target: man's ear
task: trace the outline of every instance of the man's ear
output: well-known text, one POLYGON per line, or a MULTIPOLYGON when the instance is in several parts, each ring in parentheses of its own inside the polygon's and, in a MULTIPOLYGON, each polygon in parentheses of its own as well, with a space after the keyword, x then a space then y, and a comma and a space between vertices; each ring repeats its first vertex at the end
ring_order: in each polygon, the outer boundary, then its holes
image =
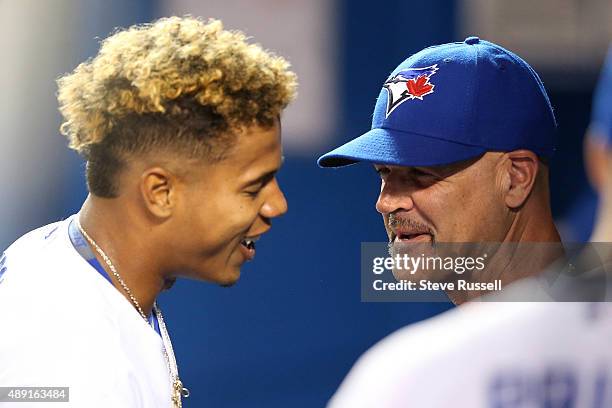
POLYGON ((176 196, 177 180, 173 173, 162 167, 153 167, 145 170, 141 175, 140 190, 144 203, 150 214, 158 218, 168 218, 171 214, 176 205, 176 196))
POLYGON ((524 204, 532 190, 539 170, 539 160, 536 154, 528 150, 518 150, 506 153, 507 158, 509 162, 505 169, 507 173, 506 177, 509 182, 505 194, 505 202, 508 207, 514 209, 518 208, 524 204))

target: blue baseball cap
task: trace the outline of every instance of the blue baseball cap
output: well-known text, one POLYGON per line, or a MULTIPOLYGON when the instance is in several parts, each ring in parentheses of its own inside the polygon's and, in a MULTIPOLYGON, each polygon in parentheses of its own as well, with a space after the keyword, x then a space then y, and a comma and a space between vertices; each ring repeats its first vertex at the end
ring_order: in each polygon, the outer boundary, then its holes
POLYGON ((518 149, 528 149, 543 157, 551 157, 555 149, 556 122, 550 102, 542 82, 533 68, 517 55, 496 44, 469 36, 465 41, 429 47, 409 57, 394 70, 384 83, 375 105, 371 130, 322 156, 317 160, 320 167, 339 167, 362 161, 373 163, 406 166, 431 166, 447 164, 476 157, 488 151, 510 151, 518 149))

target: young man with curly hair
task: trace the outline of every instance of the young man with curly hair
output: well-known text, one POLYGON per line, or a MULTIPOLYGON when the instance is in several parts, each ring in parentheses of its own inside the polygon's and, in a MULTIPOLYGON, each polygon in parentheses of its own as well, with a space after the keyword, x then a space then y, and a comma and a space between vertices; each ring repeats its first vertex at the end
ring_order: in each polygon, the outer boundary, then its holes
POLYGON ((22 387, 49 386, 69 387, 70 406, 105 407, 156 407, 181 406, 181 396, 187 393, 180 380, 168 334, 155 299, 180 276, 231 286, 239 279, 241 266, 255 256, 255 241, 270 229, 272 219, 287 212, 287 203, 274 176, 281 165, 280 114, 295 95, 296 79, 285 60, 249 43, 242 33, 225 31, 219 21, 172 17, 120 31, 103 41, 98 55, 58 80, 60 110, 65 120, 61 128, 71 147, 87 161, 86 179, 90 194, 77 215, 26 234, 7 249, 0 260, 0 384, 22 387))

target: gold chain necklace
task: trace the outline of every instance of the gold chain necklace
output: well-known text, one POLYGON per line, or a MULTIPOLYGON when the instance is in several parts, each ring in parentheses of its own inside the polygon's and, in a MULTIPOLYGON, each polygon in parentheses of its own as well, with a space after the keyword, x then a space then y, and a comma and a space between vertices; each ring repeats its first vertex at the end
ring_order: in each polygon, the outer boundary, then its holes
MULTIPOLYGON (((172 403, 175 408, 182 408, 182 403, 181 397, 189 397, 189 390, 183 386, 178 374, 178 369, 171 341, 161 311, 155 302, 153 306, 153 312, 157 315, 164 349, 164 355, 171 378, 172 384, 172 403)), ((76 217, 76 225, 81 233, 94 248, 102 258, 117 280, 145 322, 149 325, 149 321, 139 303, 125 282, 119 274, 110 259, 97 243, 91 238, 83 228, 80 223, 79 217, 76 217)))

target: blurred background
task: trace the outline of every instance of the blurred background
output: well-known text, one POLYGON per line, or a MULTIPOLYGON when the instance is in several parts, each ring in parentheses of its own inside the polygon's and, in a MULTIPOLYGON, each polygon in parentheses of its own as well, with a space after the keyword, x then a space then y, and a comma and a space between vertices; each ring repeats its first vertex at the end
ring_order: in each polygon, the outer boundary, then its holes
POLYGON ((61 120, 57 110, 55 79, 97 52, 99 42, 116 28, 149 21, 162 16, 188 14, 222 19, 226 28, 243 30, 256 41, 290 59, 300 79, 299 98, 286 112, 283 125, 286 161, 279 177, 289 203, 289 214, 276 222, 273 229, 258 245, 257 261, 244 267, 241 281, 233 288, 221 288, 199 282, 179 281, 160 301, 172 335, 182 378, 193 394, 184 404, 188 407, 322 407, 359 355, 381 338, 404 325, 430 317, 452 306, 444 303, 361 303, 359 283, 360 242, 387 240, 381 221, 374 208, 379 186, 377 176, 368 165, 356 165, 339 171, 318 169, 314 160, 328 149, 361 134, 369 128, 373 106, 383 81, 396 65, 411 54, 429 45, 462 40, 470 34, 494 41, 520 54, 538 70, 548 91, 560 125, 559 150, 551 165, 553 211, 565 241, 584 241, 590 236, 597 199, 584 174, 582 140, 589 123, 592 94, 612 33, 612 5, 609 0, 515 0, 455 0, 412 2, 398 0, 360 1, 338 0, 105 0, 0 0, 0 45, 3 55, 0 67, 0 147, 3 158, 0 162, 0 249, 27 231, 77 212, 86 195, 83 161, 68 149, 58 130, 61 120))

